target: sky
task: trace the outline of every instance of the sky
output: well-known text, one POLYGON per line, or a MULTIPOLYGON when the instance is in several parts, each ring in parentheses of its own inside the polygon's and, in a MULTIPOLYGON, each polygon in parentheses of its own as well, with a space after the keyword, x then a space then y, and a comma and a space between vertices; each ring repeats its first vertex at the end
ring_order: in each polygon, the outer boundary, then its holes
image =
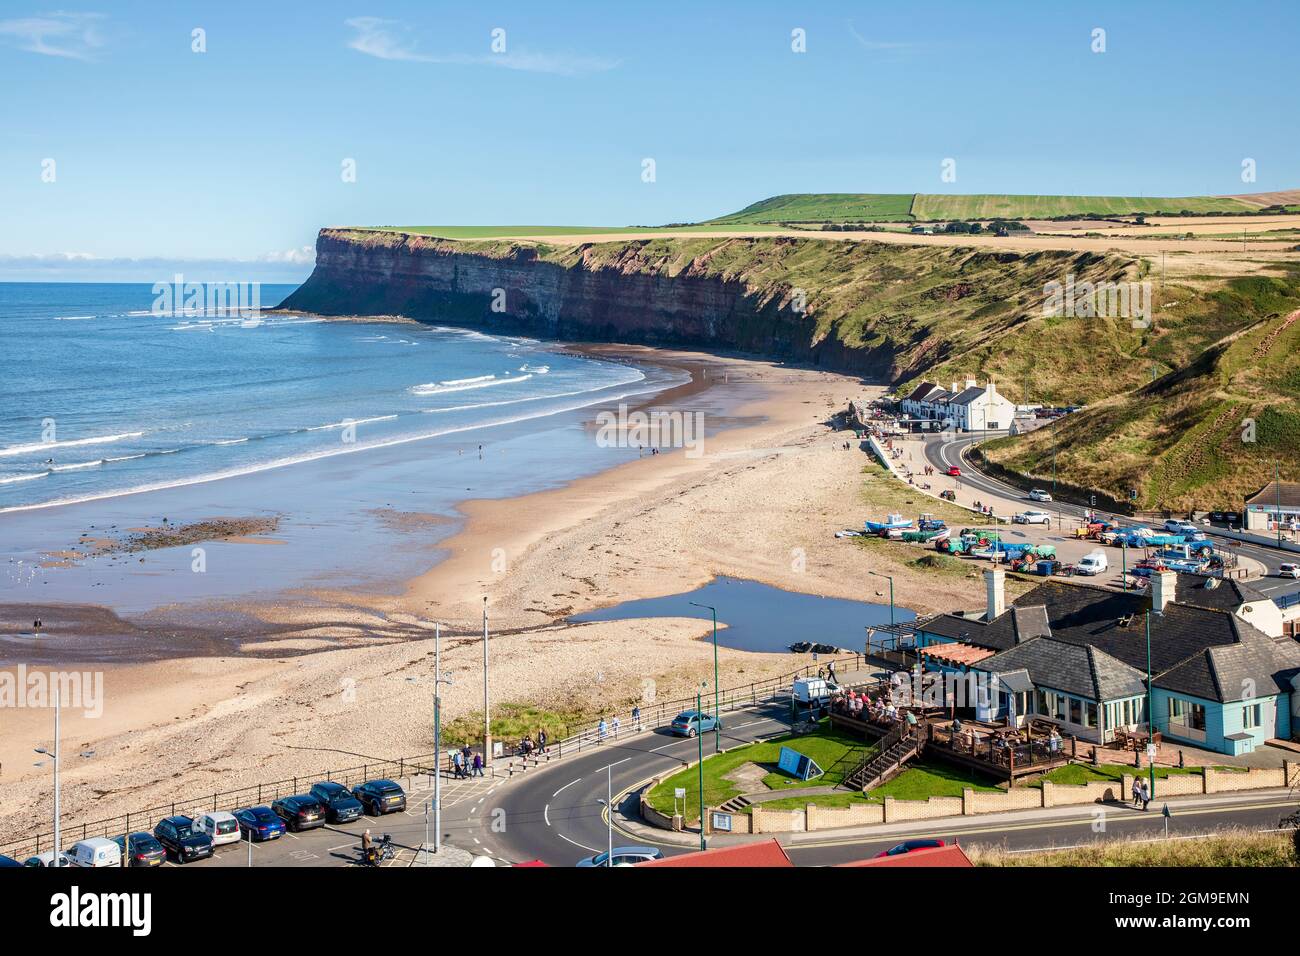
POLYGON ((265 281, 302 279, 310 270, 316 231, 325 225, 506 224, 649 225, 709 218, 787 192, 919 192, 1162 195, 1228 194, 1300 187, 1300 89, 1292 65, 1300 34, 1300 5, 1293 2, 927 2, 923 3, 629 2, 251 2, 117 2, 59 10, 27 0, 0 2, 0 278, 149 278, 179 262, 265 281), (1244 159, 1255 160, 1256 182, 1242 182, 1244 159), (955 160, 956 181, 941 179, 944 159, 955 160))

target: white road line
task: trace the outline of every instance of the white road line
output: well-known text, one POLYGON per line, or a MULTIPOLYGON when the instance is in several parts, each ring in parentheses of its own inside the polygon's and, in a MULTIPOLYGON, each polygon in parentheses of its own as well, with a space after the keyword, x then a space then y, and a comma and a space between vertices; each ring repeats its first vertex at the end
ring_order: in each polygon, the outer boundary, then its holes
POLYGON ((616 766, 629 761, 633 758, 628 757, 610 764, 605 767, 600 769, 610 769, 614 766, 616 766))
POLYGON ((600 853, 605 851, 587 846, 569 838, 562 833, 558 833, 556 834, 568 842, 585 850, 591 851, 593 853, 600 853))
POLYGON ((658 753, 684 741, 674 741, 657 748, 654 749, 648 752, 650 753, 658 753))
POLYGON ((578 778, 563 786, 553 793, 552 796, 553 798, 565 789, 579 782, 583 778, 578 778))
POLYGON ((544 821, 548 827, 552 825, 549 819, 549 803, 544 808, 544 821))

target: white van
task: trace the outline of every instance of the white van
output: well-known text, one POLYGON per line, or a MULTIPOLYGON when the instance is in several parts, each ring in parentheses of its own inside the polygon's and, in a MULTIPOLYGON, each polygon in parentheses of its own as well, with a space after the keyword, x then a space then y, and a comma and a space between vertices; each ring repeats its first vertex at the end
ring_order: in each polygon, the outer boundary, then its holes
POLYGON ((122 863, 121 848, 114 840, 100 837, 83 840, 73 845, 68 854, 74 866, 91 868, 106 867, 120 867, 122 863))
POLYGON ((1076 573, 1087 575, 1096 575, 1106 572, 1108 565, 1106 554, 1100 550, 1095 550, 1085 555, 1076 563, 1075 568, 1076 573))

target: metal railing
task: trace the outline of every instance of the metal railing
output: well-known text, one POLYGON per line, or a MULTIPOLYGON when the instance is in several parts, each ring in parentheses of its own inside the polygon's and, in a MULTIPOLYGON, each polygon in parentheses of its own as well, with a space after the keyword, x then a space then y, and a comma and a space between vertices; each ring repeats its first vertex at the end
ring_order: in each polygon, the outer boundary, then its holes
MULTIPOLYGON (((64 847, 91 837, 110 837, 151 828, 162 818, 179 814, 193 817, 202 813, 259 805, 306 791, 315 782, 331 780, 350 787, 371 779, 431 775, 440 769, 444 777, 451 774, 451 761, 446 751, 440 756, 433 753, 389 759, 377 759, 342 769, 328 767, 317 772, 226 791, 214 791, 191 795, 160 805, 90 822, 61 825, 61 841, 64 847)), ((656 702, 641 707, 639 728, 634 726, 630 718, 615 731, 608 720, 602 734, 599 720, 558 741, 548 742, 545 754, 535 752, 526 759, 519 756, 517 744, 505 749, 503 766, 492 761, 485 770, 493 775, 512 772, 512 761, 528 762, 558 758, 630 736, 639 730, 663 728, 682 710, 695 708, 694 696, 670 701, 656 702)), ((862 665, 862 654, 825 658, 787 674, 718 691, 718 710, 725 712, 770 701, 791 686, 796 678, 813 675, 830 665, 837 667, 862 665)), ((22 860, 53 848, 53 828, 0 842, 0 854, 22 860)), ((713 694, 702 697, 702 708, 711 713, 713 706, 713 694)))

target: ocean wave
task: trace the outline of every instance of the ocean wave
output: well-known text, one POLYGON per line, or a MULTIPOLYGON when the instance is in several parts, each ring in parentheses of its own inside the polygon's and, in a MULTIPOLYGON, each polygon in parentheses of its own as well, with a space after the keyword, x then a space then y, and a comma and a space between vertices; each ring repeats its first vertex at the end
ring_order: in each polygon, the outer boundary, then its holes
POLYGON ((54 321, 70 321, 91 320, 97 317, 94 315, 86 315, 82 316, 58 316, 54 317, 54 321))
POLYGON ((238 444, 247 442, 251 439, 247 437, 241 437, 243 438, 220 440, 212 442, 213 445, 221 446, 238 444))
POLYGON ((47 471, 25 474, 16 474, 0 476, 0 484, 7 484, 27 481, 46 477, 51 473, 47 471))
POLYGON ((327 430, 376 422, 396 419, 399 415, 393 414, 360 419, 346 419, 338 422, 305 428, 304 431, 310 432, 314 431, 327 430))
POLYGON ((99 459, 91 461, 53 466, 49 471, 56 472, 60 472, 84 469, 99 466, 104 464, 104 459, 99 459))
POLYGON ((409 391, 414 395, 426 396, 482 388, 494 385, 507 384, 521 382, 531 378, 531 374, 525 374, 508 378, 498 379, 494 376, 485 376, 470 380, 460 380, 460 384, 453 382, 433 383, 411 387, 409 391))
POLYGON ((111 463, 138 459, 146 457, 146 453, 140 453, 138 454, 115 457, 108 457, 103 460, 107 463, 111 463))
POLYGON ((89 445, 111 443, 127 439, 142 437, 143 431, 63 441, 57 441, 7 446, 0 449, 0 457, 89 445))
POLYGON ((546 374, 550 372, 550 367, 546 365, 533 366, 528 364, 524 364, 519 367, 519 371, 525 372, 529 372, 537 374, 546 374))

